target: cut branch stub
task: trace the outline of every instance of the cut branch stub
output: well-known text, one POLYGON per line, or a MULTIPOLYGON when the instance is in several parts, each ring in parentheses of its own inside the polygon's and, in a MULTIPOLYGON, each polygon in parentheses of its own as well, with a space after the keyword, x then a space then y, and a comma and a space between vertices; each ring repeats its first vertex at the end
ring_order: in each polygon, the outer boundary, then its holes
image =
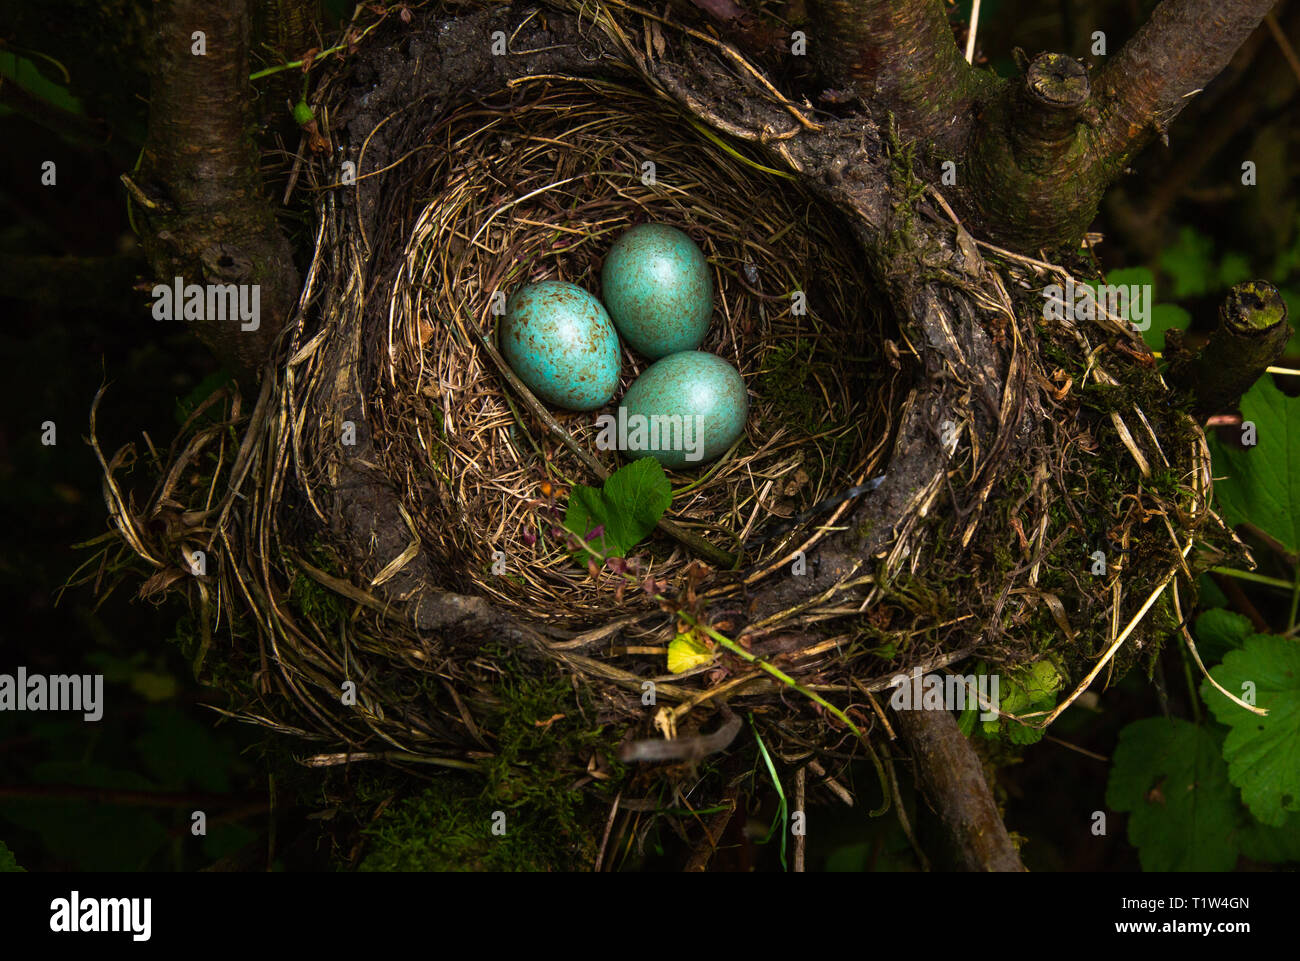
POLYGON ((1090 89, 1086 67, 1071 57, 1053 53, 1039 54, 1031 64, 1019 89, 1020 106, 1013 115, 1010 132, 1018 164, 1023 171, 1050 173, 1064 161, 1074 141, 1080 113, 1088 98, 1090 89))
POLYGON ((1003 96, 989 103, 981 117, 969 153, 965 203, 997 241, 1022 250, 1056 249, 1077 243, 1090 224, 1108 182, 1090 158, 1091 139, 1081 118, 1091 92, 1086 68, 1072 57, 1046 52, 1033 59, 1020 83, 1008 85, 1003 96))
POLYGON ((1167 354, 1171 359, 1169 380, 1174 386, 1190 391, 1195 397, 1195 411, 1204 416, 1232 408, 1250 387, 1283 353, 1290 336, 1286 305, 1276 288, 1268 282, 1256 280, 1236 285, 1229 291, 1219 311, 1219 324, 1204 347, 1193 356, 1182 347, 1182 331, 1167 331, 1167 354))

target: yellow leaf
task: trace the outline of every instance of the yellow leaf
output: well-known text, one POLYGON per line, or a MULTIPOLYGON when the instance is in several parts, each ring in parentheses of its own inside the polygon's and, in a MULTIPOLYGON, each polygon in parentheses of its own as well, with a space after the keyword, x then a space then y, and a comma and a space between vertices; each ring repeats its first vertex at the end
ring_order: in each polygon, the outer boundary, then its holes
POLYGON ((679 674, 710 662, 715 658, 714 653, 701 643, 691 633, 680 633, 668 645, 667 661, 669 672, 679 674))

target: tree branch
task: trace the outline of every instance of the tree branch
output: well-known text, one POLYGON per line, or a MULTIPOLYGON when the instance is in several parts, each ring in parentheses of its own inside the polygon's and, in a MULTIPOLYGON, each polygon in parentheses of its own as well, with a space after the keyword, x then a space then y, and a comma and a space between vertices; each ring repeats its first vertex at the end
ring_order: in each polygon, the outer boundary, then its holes
POLYGON ((1095 102, 1100 118, 1093 146, 1094 159, 1106 166, 1112 181, 1130 160, 1188 104, 1191 94, 1204 87, 1226 67, 1232 56, 1273 6, 1276 0, 1163 0, 1140 30, 1105 67, 1097 77, 1095 102))
POLYGON ((966 737, 962 735, 952 714, 945 710, 908 709, 896 712, 896 726, 916 759, 916 770, 921 789, 930 801, 944 829, 959 868, 971 871, 1025 871, 1024 867, 1002 820, 983 773, 982 765, 966 737))
POLYGON ((1282 356, 1291 332, 1285 303, 1273 284, 1262 281, 1252 281, 1236 285, 1227 294, 1219 312, 1219 323, 1206 344, 1197 354, 1191 355, 1182 346, 1182 331, 1168 330, 1166 355, 1170 358, 1169 383, 1195 394, 1195 411, 1203 416, 1230 409, 1264 372, 1282 356))
POLYGON ((808 9, 818 32, 811 48, 822 71, 839 84, 850 86, 865 101, 893 114, 904 139, 927 142, 944 155, 956 156, 969 133, 976 102, 986 96, 996 82, 987 75, 973 70, 959 51, 941 2, 930 0, 809 0, 808 9))
POLYGON ((248 376, 260 371, 275 339, 296 303, 299 284, 289 245, 275 222, 273 210, 263 193, 259 170, 260 154, 253 136, 252 99, 249 89, 249 18, 246 0, 159 0, 155 10, 155 39, 148 134, 140 172, 135 182, 159 198, 156 204, 136 205, 146 220, 141 238, 148 258, 161 282, 180 276, 187 283, 260 285, 260 315, 256 329, 242 330, 240 320, 193 320, 197 333, 229 367, 248 376), (202 32, 206 53, 196 53, 197 32, 202 32))

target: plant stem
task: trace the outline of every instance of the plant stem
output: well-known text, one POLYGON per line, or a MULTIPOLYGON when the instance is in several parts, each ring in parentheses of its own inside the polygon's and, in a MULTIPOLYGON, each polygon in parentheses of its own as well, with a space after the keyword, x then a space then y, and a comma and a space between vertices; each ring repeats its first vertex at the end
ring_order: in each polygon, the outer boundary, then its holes
MULTIPOLYGON (((343 50, 363 38, 383 21, 383 16, 379 20, 367 27, 352 40, 348 40, 318 52, 312 59, 313 66, 327 56, 343 50)), ((291 69, 302 68, 306 62, 305 58, 262 69, 249 75, 250 82, 291 69)))
POLYGON ((1210 569, 1212 573, 1217 573, 1240 579, 1258 583, 1289 591, 1295 590, 1295 583, 1235 569, 1217 566, 1210 569))

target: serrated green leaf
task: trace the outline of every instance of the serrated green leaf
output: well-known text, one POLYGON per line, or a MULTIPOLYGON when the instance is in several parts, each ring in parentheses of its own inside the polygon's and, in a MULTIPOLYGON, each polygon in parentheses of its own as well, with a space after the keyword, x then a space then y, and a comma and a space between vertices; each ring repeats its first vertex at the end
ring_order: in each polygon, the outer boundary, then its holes
MULTIPOLYGON (((653 458, 643 458, 626 465, 607 478, 601 490, 579 485, 571 493, 564 520, 565 528, 585 541, 593 530, 604 529, 590 540, 593 550, 605 557, 623 556, 651 532, 671 503, 671 488, 661 465, 653 458)), ((585 562, 590 553, 583 551, 580 559, 585 562)))
POLYGON ((1237 851, 1233 830, 1238 822, 1238 809, 1217 739, 1212 732, 1182 719, 1161 717, 1139 720, 1122 729, 1113 757, 1105 802, 1114 810, 1130 812, 1127 837, 1136 848, 1144 871, 1228 871, 1235 866, 1237 851))
POLYGON ((1249 619, 1239 614, 1219 608, 1204 611, 1196 620, 1194 632, 1198 652, 1203 662, 1209 665, 1217 664, 1229 650, 1240 648, 1247 637, 1254 632, 1249 619))
MULTIPOLYGON (((999 680, 999 709, 1004 713, 1021 715, 1051 708, 1055 705, 1055 695, 1061 684, 1061 676, 1050 660, 1043 659, 1027 667, 1001 676, 999 680)), ((990 737, 1002 732, 1013 744, 1026 745, 1036 743, 1046 734, 1045 730, 1001 718, 982 722, 983 732, 990 737)))
POLYGON ((628 464, 611 475, 604 484, 604 497, 612 509, 616 541, 625 551, 630 549, 651 533, 671 502, 671 487, 660 463, 652 458, 642 458, 628 464))
POLYGON ((1241 649, 1228 652, 1220 666, 1211 669, 1211 675, 1227 690, 1241 697, 1251 684, 1255 705, 1270 712, 1261 717, 1229 701, 1207 681, 1202 681, 1200 693, 1218 720, 1230 727, 1222 749, 1231 782, 1240 789, 1242 799, 1258 822, 1279 828, 1285 822, 1289 813, 1300 812, 1300 643, 1287 638, 1255 634, 1246 639, 1241 649))
POLYGON ((1215 476, 1226 475, 1224 480, 1215 480, 1214 491, 1229 524, 1249 522, 1266 531, 1293 552, 1300 551, 1300 401, 1286 397, 1267 376, 1257 382, 1240 402, 1243 419, 1255 425, 1257 443, 1253 447, 1239 449, 1222 444, 1214 437, 1209 437, 1215 476))
POLYGON ((1264 825, 1253 820, 1238 833, 1238 842, 1242 854, 1251 859, 1273 863, 1300 861, 1300 815, 1291 815, 1280 828, 1264 825))

